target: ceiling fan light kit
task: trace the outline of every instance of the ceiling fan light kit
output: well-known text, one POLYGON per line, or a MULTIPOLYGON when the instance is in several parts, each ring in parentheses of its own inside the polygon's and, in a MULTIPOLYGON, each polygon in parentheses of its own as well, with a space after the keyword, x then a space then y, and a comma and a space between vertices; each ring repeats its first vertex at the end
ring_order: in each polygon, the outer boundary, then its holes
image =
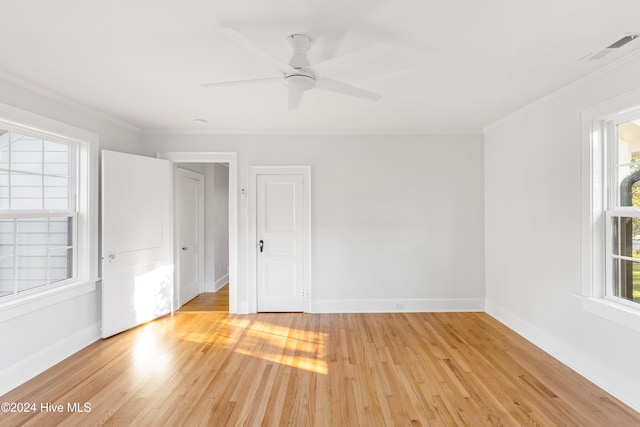
POLYGON ((293 74, 284 76, 284 85, 293 90, 306 91, 311 89, 315 87, 315 80, 312 76, 304 74, 293 74))
MULTIPOLYGON (((281 61, 242 35, 229 28, 220 29, 221 34, 237 43, 249 52, 268 62, 282 74, 281 78, 289 93, 289 110, 296 110, 300 103, 303 93, 315 88, 340 94, 375 101, 382 97, 377 94, 336 80, 320 77, 314 70, 314 66, 318 66, 323 63, 310 64, 307 54, 312 45, 312 39, 306 34, 292 34, 286 37, 292 50, 292 55, 288 64, 281 61)), ((245 80, 238 80, 204 84, 203 87, 216 87, 243 84, 250 84, 268 82, 280 79, 276 77, 245 80)), ((357 52, 328 60, 334 63, 346 62, 350 59, 357 58, 357 52)))

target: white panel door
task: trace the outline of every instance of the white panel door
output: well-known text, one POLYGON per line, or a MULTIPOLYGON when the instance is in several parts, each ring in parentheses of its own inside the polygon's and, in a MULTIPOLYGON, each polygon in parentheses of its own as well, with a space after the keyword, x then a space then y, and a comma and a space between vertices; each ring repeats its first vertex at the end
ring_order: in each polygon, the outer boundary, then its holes
POLYGON ((180 305, 184 304, 201 293, 202 277, 203 268, 202 263, 202 246, 203 230, 202 226, 203 206, 203 197, 202 192, 204 177, 198 174, 178 168, 177 173, 178 186, 177 207, 179 259, 179 273, 180 305))
POLYGON ((257 276, 258 296, 257 307, 260 312, 296 312, 304 310, 303 289, 304 268, 303 237, 303 175, 257 175, 257 217, 256 226, 258 247, 257 248, 257 276))
POLYGON ((102 150, 102 337, 105 338, 171 312, 173 303, 173 251, 171 191, 171 166, 170 161, 102 150))

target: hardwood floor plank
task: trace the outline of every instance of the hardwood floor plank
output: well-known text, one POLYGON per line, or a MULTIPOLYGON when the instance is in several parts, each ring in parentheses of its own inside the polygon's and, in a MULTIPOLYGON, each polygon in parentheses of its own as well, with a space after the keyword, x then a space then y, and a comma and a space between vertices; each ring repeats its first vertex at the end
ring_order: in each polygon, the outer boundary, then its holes
POLYGON ((31 402, 65 406, 63 412, 0 413, 1 426, 44 425, 264 425, 339 426, 433 425, 510 426, 514 425, 569 426, 640 425, 640 415, 484 313, 285 314, 230 315, 220 309, 219 296, 203 295, 188 303, 178 312, 90 346, 0 398, 4 402, 31 402), (90 402, 91 412, 77 413, 67 410, 67 404, 90 402))

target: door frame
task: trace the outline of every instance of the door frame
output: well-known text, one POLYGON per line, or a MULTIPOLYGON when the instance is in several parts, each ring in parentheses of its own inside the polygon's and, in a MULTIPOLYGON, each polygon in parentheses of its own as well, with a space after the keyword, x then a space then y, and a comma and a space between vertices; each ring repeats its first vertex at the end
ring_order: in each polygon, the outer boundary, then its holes
POLYGON ((174 195, 173 199, 174 219, 174 265, 176 270, 175 279, 174 305, 177 309, 183 305, 182 300, 181 265, 181 236, 180 232, 183 219, 180 214, 180 208, 178 205, 180 198, 181 187, 179 182, 182 177, 186 177, 192 179, 197 180, 199 185, 198 192, 197 232, 199 236, 198 247, 198 290, 199 294, 203 292, 204 266, 204 175, 181 167, 177 167, 174 162, 174 176, 173 189, 174 195))
POLYGON ((257 273, 257 217, 258 213, 257 204, 257 175, 302 175, 303 182, 302 201, 303 240, 302 244, 303 256, 303 309, 305 313, 311 311, 311 166, 302 166, 249 166, 249 251, 249 283, 251 283, 249 295, 249 312, 257 313, 258 278, 257 273))
POLYGON ((238 223, 237 219, 238 205, 237 195, 238 180, 237 176, 238 174, 237 153, 233 152, 158 152, 157 157, 169 160, 174 163, 225 163, 229 165, 229 309, 230 313, 246 313, 248 308, 240 306, 238 295, 238 285, 237 281, 238 275, 238 248, 237 244, 238 234, 238 223))

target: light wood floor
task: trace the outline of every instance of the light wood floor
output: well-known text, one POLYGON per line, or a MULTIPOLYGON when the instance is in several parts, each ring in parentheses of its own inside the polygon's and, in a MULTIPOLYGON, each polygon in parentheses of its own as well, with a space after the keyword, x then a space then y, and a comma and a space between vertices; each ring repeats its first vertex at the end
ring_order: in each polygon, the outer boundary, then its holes
POLYGON ((213 311, 224 312, 229 312, 229 286, 227 284, 217 291, 218 292, 203 293, 197 297, 188 302, 180 308, 181 312, 213 311))
POLYGON ((214 310, 203 295, 174 314, 105 340, 95 343, 3 397, 0 402, 26 402, 64 404, 64 413, 0 414, 1 426, 42 425, 258 426, 263 425, 324 426, 460 425, 621 426, 640 426, 640 415, 613 398, 484 313, 312 314, 276 314, 234 315, 214 310), (69 414, 67 403, 89 403, 91 412, 69 414))

